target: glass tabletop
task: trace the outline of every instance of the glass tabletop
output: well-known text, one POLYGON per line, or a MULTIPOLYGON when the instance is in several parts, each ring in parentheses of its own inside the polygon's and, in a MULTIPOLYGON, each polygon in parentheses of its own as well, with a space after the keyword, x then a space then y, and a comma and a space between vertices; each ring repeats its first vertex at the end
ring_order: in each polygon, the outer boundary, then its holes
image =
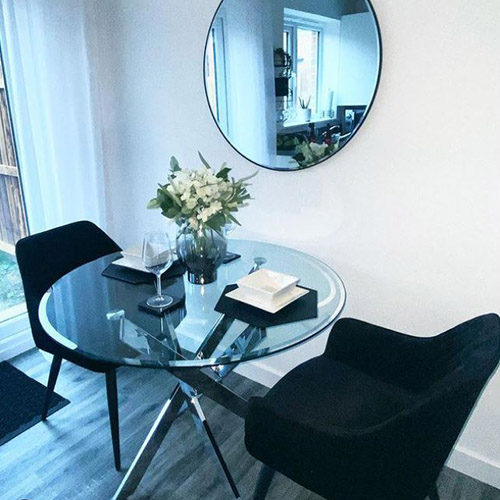
POLYGON ((44 296, 40 304, 39 315, 42 326, 51 337, 64 346, 90 358, 120 365, 172 368, 202 367, 233 364, 274 354, 297 345, 313 337, 329 326, 342 311, 346 296, 344 285, 335 271, 314 257, 292 249, 265 243, 242 240, 229 240, 228 249, 242 257, 218 268, 218 281, 208 285, 193 285, 184 277, 163 281, 164 293, 179 296, 185 295, 184 304, 160 317, 142 310, 137 306, 154 293, 154 280, 151 274, 151 284, 134 285, 102 276, 102 271, 122 254, 112 254, 79 267, 56 282, 44 296), (252 270, 260 257, 266 260, 261 267, 300 277, 299 285, 316 290, 318 294, 318 315, 314 318, 263 328, 259 328, 215 311, 214 307, 228 284, 232 284, 252 270))

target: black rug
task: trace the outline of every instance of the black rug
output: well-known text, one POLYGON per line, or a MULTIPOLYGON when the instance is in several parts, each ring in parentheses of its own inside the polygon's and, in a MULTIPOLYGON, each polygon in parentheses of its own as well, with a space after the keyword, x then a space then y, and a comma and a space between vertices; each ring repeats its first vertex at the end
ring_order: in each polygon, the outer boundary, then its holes
MULTIPOLYGON (((0 446, 17 436, 37 423, 41 421, 41 416, 45 395, 46 387, 25 374, 7 362, 0 362, 0 446)), ((53 392, 49 415, 69 404, 68 400, 53 392)))

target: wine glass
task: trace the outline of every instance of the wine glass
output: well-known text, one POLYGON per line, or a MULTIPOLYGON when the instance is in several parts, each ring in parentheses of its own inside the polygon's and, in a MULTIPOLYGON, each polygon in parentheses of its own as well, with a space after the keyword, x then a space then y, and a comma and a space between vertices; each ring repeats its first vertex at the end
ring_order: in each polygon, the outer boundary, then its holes
POLYGON ((143 242, 142 255, 143 264, 148 271, 156 275, 157 285, 157 295, 150 298, 146 302, 149 307, 161 308, 169 306, 173 302, 173 298, 167 295, 162 295, 161 280, 161 276, 171 265, 173 261, 172 251, 169 238, 166 232, 160 231, 150 231, 145 234, 143 242))
MULTIPOLYGON (((232 221, 229 221, 224 227, 224 235, 227 239, 229 234, 233 232, 236 228, 236 223, 232 221)), ((226 254, 223 262, 225 263, 230 261, 230 260, 235 254, 229 251, 226 251, 226 254)))

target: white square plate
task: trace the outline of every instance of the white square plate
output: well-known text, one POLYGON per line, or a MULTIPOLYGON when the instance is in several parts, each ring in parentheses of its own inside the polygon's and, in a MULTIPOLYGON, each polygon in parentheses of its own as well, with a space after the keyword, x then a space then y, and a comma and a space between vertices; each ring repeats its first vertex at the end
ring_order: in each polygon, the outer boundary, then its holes
POLYGON ((281 273, 266 269, 262 269, 245 276, 237 281, 238 287, 242 289, 247 297, 252 297, 256 300, 262 303, 273 304, 279 302, 293 290, 299 281, 297 277, 281 273))
POLYGON ((307 294, 309 290, 299 287, 294 287, 291 292, 280 299, 270 304, 261 302, 255 299, 255 297, 247 295, 241 288, 237 288, 227 293, 225 296, 247 304, 273 314, 279 311, 299 298, 307 294))
POLYGON ((126 256, 112 262, 115 265, 124 267, 148 273, 147 269, 145 268, 141 258, 126 256))
MULTIPOLYGON (((149 272, 144 266, 142 259, 142 249, 140 245, 136 245, 121 251, 123 257, 114 261, 113 260, 113 264, 124 267, 144 272, 149 273, 149 272)), ((174 258, 175 260, 175 253, 174 258)))

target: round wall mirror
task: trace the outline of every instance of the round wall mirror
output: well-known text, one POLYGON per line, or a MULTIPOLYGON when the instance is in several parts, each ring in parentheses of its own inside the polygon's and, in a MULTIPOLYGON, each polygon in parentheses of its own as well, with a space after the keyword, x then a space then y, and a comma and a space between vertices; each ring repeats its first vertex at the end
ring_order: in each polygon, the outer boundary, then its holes
POLYGON ((365 119, 375 95, 381 67, 381 43, 378 23, 369 0, 223 0, 215 15, 207 37, 204 61, 204 74, 206 94, 213 117, 224 136, 237 151, 252 162, 267 168, 287 171, 310 167, 332 156, 350 141, 365 119))

